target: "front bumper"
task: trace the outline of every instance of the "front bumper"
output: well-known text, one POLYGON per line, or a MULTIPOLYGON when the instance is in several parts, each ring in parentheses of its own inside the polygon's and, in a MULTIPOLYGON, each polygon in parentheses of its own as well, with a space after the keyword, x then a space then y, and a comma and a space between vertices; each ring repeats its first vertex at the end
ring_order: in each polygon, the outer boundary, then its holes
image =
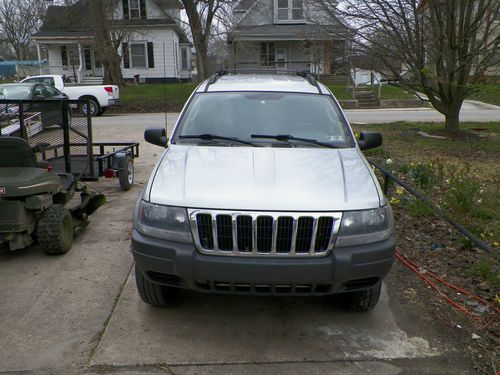
POLYGON ((320 258, 287 258, 239 257, 204 255, 198 252, 193 244, 178 243, 145 236, 134 229, 132 235, 132 251, 136 265, 146 278, 156 283, 188 289, 208 292, 246 294, 331 294, 370 288, 378 285, 389 271, 394 261, 395 241, 393 236, 384 241, 367 245, 335 249, 327 256, 320 258))

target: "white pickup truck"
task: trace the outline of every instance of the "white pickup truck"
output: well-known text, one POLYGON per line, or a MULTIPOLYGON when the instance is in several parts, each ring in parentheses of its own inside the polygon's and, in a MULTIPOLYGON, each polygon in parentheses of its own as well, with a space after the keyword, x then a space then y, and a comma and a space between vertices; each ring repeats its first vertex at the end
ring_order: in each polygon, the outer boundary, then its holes
MULTIPOLYGON (((59 75, 41 75, 37 76, 31 76, 24 79, 20 82, 41 83, 51 85, 67 95, 71 100, 86 99, 89 101, 89 108, 91 116, 97 116, 103 114, 107 107, 114 106, 119 104, 119 87, 115 85, 91 85, 93 86, 77 85, 73 83, 68 77, 59 75)), ((86 105, 82 107, 82 111, 86 114, 87 109, 86 105)))

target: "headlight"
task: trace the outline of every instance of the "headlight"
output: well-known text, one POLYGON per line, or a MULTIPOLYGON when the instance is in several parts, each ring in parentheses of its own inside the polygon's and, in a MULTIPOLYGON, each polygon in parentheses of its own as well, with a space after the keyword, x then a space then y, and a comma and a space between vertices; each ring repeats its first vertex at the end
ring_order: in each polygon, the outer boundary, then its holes
POLYGON ((340 247, 353 246, 382 241, 388 238, 393 232, 393 225, 392 212, 389 205, 375 209, 344 212, 336 243, 336 247, 340 247))
POLYGON ((159 205, 147 202, 139 199, 135 210, 134 225, 139 232, 148 236, 179 242, 192 243, 192 237, 186 208, 159 205))

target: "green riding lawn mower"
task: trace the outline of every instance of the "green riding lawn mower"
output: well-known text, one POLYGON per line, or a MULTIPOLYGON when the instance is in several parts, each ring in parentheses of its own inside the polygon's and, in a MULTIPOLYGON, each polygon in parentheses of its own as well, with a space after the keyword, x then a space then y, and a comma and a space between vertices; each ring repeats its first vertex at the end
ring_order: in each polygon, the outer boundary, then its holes
POLYGON ((66 253, 71 247, 74 234, 81 232, 85 227, 89 216, 100 206, 105 203, 105 197, 101 194, 88 190, 87 186, 82 184, 70 173, 56 173, 49 171, 49 161, 36 161, 36 152, 42 152, 50 145, 46 144, 38 144, 33 149, 26 140, 18 137, 0 137, 0 243, 8 243, 11 250, 21 249, 37 241, 43 251, 48 254, 59 254, 66 253), (79 202, 75 203, 75 194, 80 196, 79 202))

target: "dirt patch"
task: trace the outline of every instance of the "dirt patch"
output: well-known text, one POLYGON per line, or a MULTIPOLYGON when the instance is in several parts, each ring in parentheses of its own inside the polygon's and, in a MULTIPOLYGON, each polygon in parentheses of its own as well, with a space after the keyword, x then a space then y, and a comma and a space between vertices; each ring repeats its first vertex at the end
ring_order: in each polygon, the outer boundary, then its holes
POLYGON ((492 264, 493 272, 498 275, 499 263, 494 258, 486 256, 484 251, 475 248, 466 249, 461 245, 462 236, 445 221, 436 217, 421 218, 415 219, 403 206, 395 206, 394 211, 398 247, 401 254, 417 263, 421 274, 425 275, 431 272, 447 282, 472 294, 488 302, 487 306, 470 297, 441 283, 431 279, 438 289, 472 314, 467 315, 451 305, 427 283, 399 261, 393 276, 399 285, 393 289, 400 293, 399 299, 425 308, 434 319, 446 325, 453 331, 461 346, 460 352, 466 353, 475 364, 478 370, 486 374, 492 374, 500 368, 499 353, 500 320, 497 308, 500 307, 497 300, 500 290, 479 275, 473 273, 472 270, 487 259, 492 264))

